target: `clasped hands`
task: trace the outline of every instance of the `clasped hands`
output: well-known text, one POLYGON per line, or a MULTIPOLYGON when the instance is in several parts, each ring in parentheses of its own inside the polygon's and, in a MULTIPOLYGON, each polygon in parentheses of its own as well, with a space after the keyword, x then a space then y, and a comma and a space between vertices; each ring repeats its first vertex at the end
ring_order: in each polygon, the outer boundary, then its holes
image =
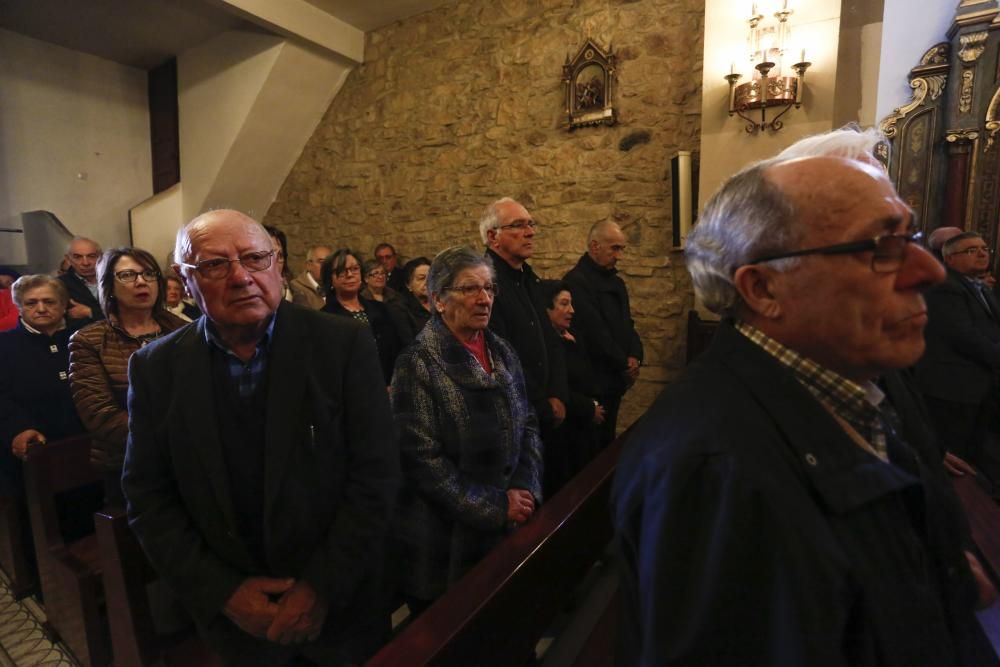
POLYGON ((327 604, 306 581, 301 580, 260 577, 252 577, 243 581, 226 602, 223 612, 235 625, 252 636, 285 645, 315 641, 321 633, 328 610, 327 604))
POLYGON ((508 489, 506 493, 508 501, 507 520, 518 525, 526 523, 533 513, 535 508, 535 503, 532 495, 529 491, 522 489, 508 489))

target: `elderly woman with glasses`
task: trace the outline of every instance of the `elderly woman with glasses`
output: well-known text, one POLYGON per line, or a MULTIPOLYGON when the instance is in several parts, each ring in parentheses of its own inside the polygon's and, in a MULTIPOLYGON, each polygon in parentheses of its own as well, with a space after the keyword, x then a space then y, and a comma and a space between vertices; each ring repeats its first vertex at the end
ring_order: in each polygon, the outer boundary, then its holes
POLYGON ((361 295, 362 279, 362 266, 356 255, 346 248, 337 250, 325 259, 321 268, 321 283, 327 291, 326 302, 322 310, 335 315, 353 318, 368 325, 375 339, 385 382, 388 387, 391 380, 396 359, 403 346, 401 336, 386 306, 379 301, 370 300, 361 295))
POLYGON ((405 483, 399 505, 396 538, 401 571, 401 591, 414 613, 419 613, 490 551, 513 528, 528 521, 541 501, 542 451, 535 414, 527 400, 523 372, 517 356, 509 344, 487 329, 496 289, 491 261, 468 247, 453 247, 441 252, 432 262, 426 283, 433 307, 433 317, 399 358, 391 392, 405 483))
POLYGON ((106 471, 106 503, 117 507, 123 503, 120 480, 128 430, 126 400, 128 389, 128 361, 132 353, 153 340, 187 323, 163 308, 165 284, 156 259, 145 250, 124 247, 107 250, 98 262, 97 275, 100 305, 108 318, 80 329, 70 340, 70 382, 77 411, 92 439, 91 458, 93 463, 106 471))

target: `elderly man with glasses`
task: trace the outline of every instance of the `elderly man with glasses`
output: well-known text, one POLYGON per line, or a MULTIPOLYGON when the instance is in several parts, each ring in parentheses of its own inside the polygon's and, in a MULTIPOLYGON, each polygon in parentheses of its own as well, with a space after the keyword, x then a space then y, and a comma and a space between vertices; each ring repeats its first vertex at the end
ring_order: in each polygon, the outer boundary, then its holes
POLYGON ((524 371, 528 400, 537 412, 543 443, 566 417, 565 403, 568 399, 565 359, 557 337, 548 320, 546 302, 539 279, 527 262, 532 256, 538 224, 524 206, 508 196, 489 204, 479 222, 480 235, 487 248, 486 253, 495 269, 499 293, 494 303, 489 325, 490 330, 508 341, 517 353, 524 371))
POLYGON ((130 433, 123 479, 130 524, 155 569, 185 605, 205 639, 230 665, 361 664, 386 636, 389 625, 382 585, 383 547, 399 481, 399 465, 388 401, 373 338, 362 324, 347 318, 334 318, 281 299, 282 282, 268 234, 260 224, 238 212, 222 210, 201 215, 179 231, 175 252, 176 269, 206 317, 140 351, 130 362, 130 433))
POLYGON ((926 293, 930 319, 927 330, 927 352, 916 368, 916 378, 933 424, 943 445, 987 476, 993 485, 994 496, 1000 494, 1000 429, 997 422, 1000 382, 1000 306, 993 293, 980 278, 989 271, 992 260, 992 250, 977 232, 964 232, 950 238, 942 247, 943 260, 947 269, 947 279, 926 293))
POLYGON ((927 310, 921 291, 945 278, 942 267, 918 242, 913 215, 880 168, 850 155, 830 156, 770 160, 748 167, 727 181, 707 204, 685 251, 697 296, 724 319, 708 351, 662 394, 628 437, 616 475, 613 502, 625 611, 620 627, 623 665, 998 665, 973 613, 978 592, 986 603, 993 592, 976 561, 963 551, 962 520, 934 443, 907 384, 896 371, 912 366, 923 353, 927 310))

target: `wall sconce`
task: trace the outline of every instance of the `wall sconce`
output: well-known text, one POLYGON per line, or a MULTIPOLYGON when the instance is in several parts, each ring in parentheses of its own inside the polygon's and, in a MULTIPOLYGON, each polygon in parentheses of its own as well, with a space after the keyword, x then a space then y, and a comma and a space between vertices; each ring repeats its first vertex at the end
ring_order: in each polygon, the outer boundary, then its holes
POLYGON ((758 3, 753 1, 749 27, 748 41, 749 61, 754 71, 749 82, 736 85, 743 74, 736 72, 736 64, 732 63, 730 73, 724 77, 729 82, 729 95, 728 110, 730 116, 735 114, 747 121, 746 130, 751 135, 768 128, 776 132, 784 126, 780 118, 791 108, 801 107, 805 71, 812 63, 805 60, 805 48, 799 50, 799 61, 789 66, 795 76, 787 76, 788 70, 783 68, 784 63, 792 58, 791 27, 788 18, 794 11, 788 8, 789 0, 780 0, 782 6, 773 13, 774 21, 765 21, 765 15, 758 12, 758 3), (770 107, 781 110, 768 121, 767 112, 770 107), (759 109, 759 121, 746 114, 759 109))

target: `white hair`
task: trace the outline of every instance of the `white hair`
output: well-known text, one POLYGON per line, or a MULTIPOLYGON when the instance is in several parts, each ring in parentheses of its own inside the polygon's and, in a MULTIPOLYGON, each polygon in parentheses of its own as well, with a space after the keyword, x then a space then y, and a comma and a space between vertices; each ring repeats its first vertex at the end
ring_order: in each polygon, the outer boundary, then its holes
POLYGON ((489 245, 488 232, 493 229, 497 229, 500 225, 500 213, 499 209, 500 205, 509 203, 518 204, 517 201, 509 197, 503 197, 487 206, 482 215, 479 221, 479 232, 484 245, 489 245))

